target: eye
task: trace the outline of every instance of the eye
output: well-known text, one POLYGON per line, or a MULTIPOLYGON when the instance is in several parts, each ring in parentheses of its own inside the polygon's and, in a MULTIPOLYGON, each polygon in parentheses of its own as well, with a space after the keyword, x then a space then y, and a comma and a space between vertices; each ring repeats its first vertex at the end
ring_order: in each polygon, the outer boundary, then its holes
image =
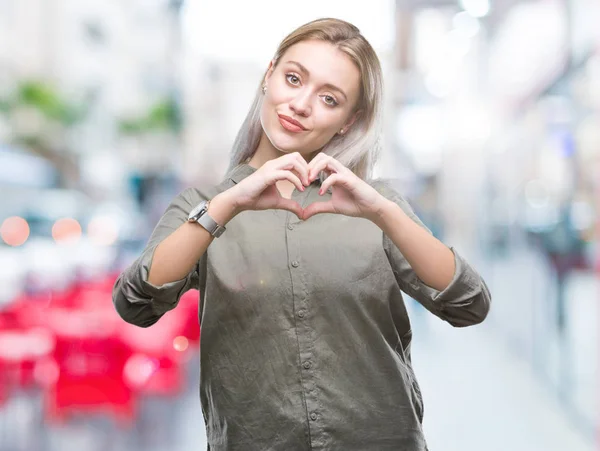
POLYGON ((338 103, 335 98, 329 95, 324 95, 323 98, 325 99, 325 103, 330 106, 337 106, 338 104, 338 103))
MULTIPOLYGON (((285 76, 289 83, 293 85, 294 86, 299 86, 300 81, 300 77, 296 74, 292 73, 286 73, 285 76)), ((327 105, 331 107, 335 107, 339 104, 333 96, 329 95, 324 95, 322 97, 327 105)))
POLYGON ((292 73, 288 73, 287 75, 286 73, 286 78, 292 85, 297 86, 299 81, 300 80, 298 76, 292 73), (294 79, 297 81, 290 81, 290 79, 294 79))

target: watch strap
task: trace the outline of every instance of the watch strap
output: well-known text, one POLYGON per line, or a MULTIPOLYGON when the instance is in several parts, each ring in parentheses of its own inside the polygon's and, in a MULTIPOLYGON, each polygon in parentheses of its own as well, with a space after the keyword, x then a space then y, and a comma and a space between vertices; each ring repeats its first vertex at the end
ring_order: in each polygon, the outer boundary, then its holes
POLYGON ((226 230, 224 226, 219 225, 213 218, 208 215, 208 210, 211 200, 206 200, 197 205, 190 213, 188 217, 188 221, 197 222, 210 233, 213 237, 218 237, 226 230))
POLYGON ((217 238, 222 235, 222 234, 226 229, 225 227, 218 224, 213 218, 209 216, 206 211, 195 220, 213 236, 217 238))

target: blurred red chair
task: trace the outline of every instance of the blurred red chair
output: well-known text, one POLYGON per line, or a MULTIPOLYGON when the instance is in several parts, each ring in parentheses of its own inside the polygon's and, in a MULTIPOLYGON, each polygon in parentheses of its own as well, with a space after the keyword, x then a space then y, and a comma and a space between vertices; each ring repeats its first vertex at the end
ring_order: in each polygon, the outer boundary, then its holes
MULTIPOLYGON (((186 362, 198 344, 200 333, 198 322, 198 292, 194 289, 183 296, 178 307, 168 313, 150 328, 145 329, 125 323, 115 311, 111 299, 115 274, 101 279, 79 283, 54 292, 19 298, 0 314, 0 330, 9 327, 14 329, 46 331, 47 336, 52 337, 52 348, 27 360, 21 357, 18 365, 0 359, 0 365, 13 368, 11 372, 3 370, 2 375, 16 380, 15 375, 19 376, 19 385, 35 383, 44 388, 45 415, 50 422, 63 422, 73 412, 104 412, 114 417, 120 425, 130 426, 135 415, 136 395, 174 396, 181 393, 185 386, 186 362)), ((12 345, 8 352, 16 352, 12 345)))
POLYGON ((49 330, 39 327, 19 327, 14 323, 9 327, 0 327, 0 363, 2 382, 5 392, 10 393, 11 390, 30 388, 37 385, 37 379, 39 375, 36 371, 38 363, 52 355, 55 347, 55 339, 49 330))
POLYGON ((54 357, 58 371, 56 381, 49 386, 45 394, 45 407, 47 419, 51 422, 64 422, 72 412, 85 413, 105 413, 113 417, 119 426, 130 427, 133 423, 135 412, 135 400, 134 393, 123 378, 123 370, 132 350, 119 339, 117 334, 118 320, 110 310, 87 310, 65 309, 56 307, 48 310, 48 325, 56 334, 56 346, 54 357))

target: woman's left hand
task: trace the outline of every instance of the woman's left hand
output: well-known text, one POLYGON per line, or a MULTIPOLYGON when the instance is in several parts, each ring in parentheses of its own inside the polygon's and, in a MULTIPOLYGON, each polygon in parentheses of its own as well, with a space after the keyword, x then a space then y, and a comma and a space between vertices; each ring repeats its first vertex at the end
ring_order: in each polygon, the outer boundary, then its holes
POLYGON ((316 179, 320 171, 324 171, 330 174, 322 184, 319 194, 323 195, 331 186, 332 195, 330 200, 323 202, 316 202, 307 206, 304 210, 302 219, 306 220, 314 215, 322 213, 333 213, 356 217, 363 217, 374 221, 378 217, 387 201, 385 197, 334 158, 320 152, 308 165, 309 173, 309 184, 316 179))

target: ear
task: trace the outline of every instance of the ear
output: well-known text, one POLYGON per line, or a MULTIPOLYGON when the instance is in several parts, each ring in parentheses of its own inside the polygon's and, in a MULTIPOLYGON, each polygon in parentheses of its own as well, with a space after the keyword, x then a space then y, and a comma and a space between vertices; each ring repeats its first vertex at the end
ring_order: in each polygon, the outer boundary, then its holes
POLYGON ((271 76, 275 68, 275 66, 276 60, 274 59, 270 61, 265 77, 264 82, 266 83, 271 76))
POLYGON ((353 114, 343 127, 343 129, 347 131, 358 118, 363 114, 363 110, 358 110, 353 114))

